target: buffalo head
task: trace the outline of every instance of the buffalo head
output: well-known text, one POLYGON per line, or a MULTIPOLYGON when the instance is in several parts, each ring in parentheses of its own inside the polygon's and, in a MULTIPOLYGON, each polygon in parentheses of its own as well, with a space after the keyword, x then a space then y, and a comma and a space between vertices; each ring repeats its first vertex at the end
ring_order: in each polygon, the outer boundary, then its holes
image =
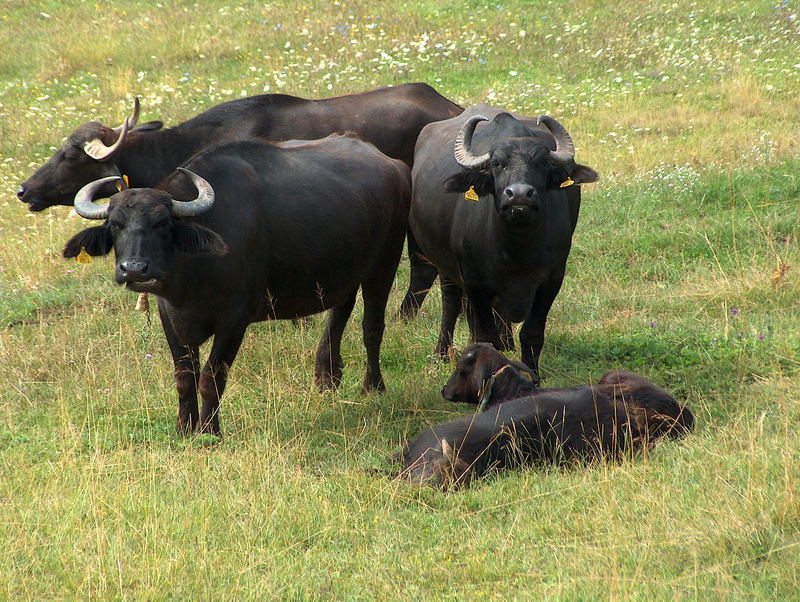
MULTIPOLYGON (((492 194, 496 209, 505 220, 512 223, 524 223, 533 221, 551 191, 556 191, 566 186, 594 182, 599 178, 592 168, 574 163, 574 145, 566 129, 552 117, 543 116, 538 119, 538 124, 543 125, 552 133, 556 143, 556 149, 552 151, 541 137, 527 135, 515 136, 495 140, 488 151, 481 155, 475 155, 471 148, 473 134, 478 123, 489 119, 481 115, 474 115, 464 123, 455 141, 454 154, 457 162, 465 171, 450 177, 445 183, 445 192, 467 192, 471 186, 478 195, 492 194)), ((495 122, 516 120, 512 115, 506 113, 496 116, 495 122)))
POLYGON ((521 376, 531 387, 539 381, 535 372, 522 363, 508 359, 504 354, 487 343, 475 343, 464 349, 457 363, 456 369, 442 389, 441 393, 443 398, 448 401, 468 403, 477 405, 481 403, 489 383, 493 376, 505 368, 513 368, 508 377, 521 376))
POLYGON ((103 225, 87 229, 75 235, 66 243, 63 253, 65 258, 75 257, 83 250, 91 256, 105 255, 114 249, 116 258, 115 279, 120 284, 126 283, 128 288, 137 292, 151 292, 157 294, 163 290, 163 281, 176 253, 224 255, 228 248, 220 236, 204 226, 179 219, 201 214, 209 210, 214 204, 214 191, 208 182, 201 177, 183 168, 177 168, 191 179, 198 191, 197 199, 184 202, 173 200, 167 192, 146 188, 126 189, 112 196, 108 205, 96 205, 93 200, 96 192, 121 179, 115 175, 86 184, 77 194, 74 201, 76 213, 87 219, 105 220, 103 225))
MULTIPOLYGON (((139 100, 135 99, 132 115, 125 120, 119 127, 111 128, 95 121, 82 125, 69 136, 63 146, 27 180, 21 185, 17 193, 19 200, 28 204, 31 211, 40 211, 53 205, 71 205, 74 197, 78 190, 87 183, 109 176, 119 176, 120 172, 116 160, 129 132, 135 128, 139 115, 139 100)), ((135 130, 140 131, 159 129, 164 124, 156 121, 141 125, 135 130)), ((113 193, 114 187, 108 184, 102 192, 107 196, 113 193)))

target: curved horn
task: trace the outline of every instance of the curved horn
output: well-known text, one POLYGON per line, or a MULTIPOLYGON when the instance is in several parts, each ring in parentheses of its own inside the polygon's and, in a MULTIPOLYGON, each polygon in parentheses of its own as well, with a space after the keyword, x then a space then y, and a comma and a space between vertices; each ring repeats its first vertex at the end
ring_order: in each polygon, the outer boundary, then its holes
POLYGON ((471 150, 471 143, 473 134, 478 122, 483 121, 488 121, 487 117, 480 115, 474 115, 467 120, 462 126, 456 139, 454 145, 454 155, 457 162, 460 166, 468 170, 481 170, 488 166, 491 159, 490 154, 486 153, 480 156, 475 156, 471 150))
MULTIPOLYGON (((131 115, 128 119, 128 128, 133 129, 136 125, 138 121, 140 112, 140 103, 138 97, 135 97, 133 110, 131 115)), ((112 129, 116 132, 120 133, 126 123, 122 122, 124 123, 112 129)))
POLYGON ((109 205, 97 205, 93 202, 93 198, 95 191, 105 184, 122 179, 118 176, 110 176, 89 183, 82 187, 75 196, 74 203, 75 210, 82 218, 99 220, 107 218, 109 210, 109 205))
POLYGON ((190 177, 198 192, 196 200, 183 202, 172 199, 172 215, 179 217, 189 217, 198 215, 207 211, 212 207, 215 200, 215 194, 211 185, 203 178, 189 170, 179 167, 179 171, 190 177))
POLYGON ((574 159, 575 150, 573 142, 567 130, 555 119, 547 115, 542 115, 537 120, 537 125, 544 124, 549 131, 553 134, 556 144, 556 151, 550 151, 550 157, 554 162, 562 164, 570 162, 574 159))
POLYGON ((117 139, 111 146, 106 146, 98 137, 87 142, 82 146, 87 155, 96 160, 101 161, 109 159, 120 147, 126 136, 129 129, 129 121, 127 117, 121 128, 121 130, 117 139))
POLYGON ((446 438, 441 439, 442 454, 449 459, 452 460, 454 455, 453 450, 446 438))

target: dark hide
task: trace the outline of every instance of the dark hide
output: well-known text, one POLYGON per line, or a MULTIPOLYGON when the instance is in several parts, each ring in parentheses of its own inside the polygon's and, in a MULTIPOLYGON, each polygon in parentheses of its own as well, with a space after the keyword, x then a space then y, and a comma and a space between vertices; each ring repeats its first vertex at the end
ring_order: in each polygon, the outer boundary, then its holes
POLYGON ((426 429, 415 439, 406 445, 400 454, 404 467, 399 476, 421 484, 439 485, 444 487, 466 485, 490 471, 546 462, 560 463, 604 457, 617 458, 640 449, 650 448, 660 436, 679 437, 692 429, 694 420, 689 409, 678 404, 669 394, 637 375, 620 371, 607 372, 597 385, 554 389, 542 389, 526 397, 507 401, 485 411, 426 429))
POLYGON ((543 344, 547 315, 562 283, 580 202, 580 184, 595 181, 598 175, 590 168, 576 164, 556 165, 549 158, 549 151, 556 148, 552 134, 528 118, 517 118, 496 108, 481 105, 468 109, 456 118, 430 124, 421 131, 417 144, 412 175, 413 188, 410 227, 415 240, 425 257, 440 270, 443 300, 442 322, 436 352, 445 357, 452 344, 453 330, 465 296, 472 340, 489 342, 500 350, 510 348, 510 323, 523 322, 519 335, 523 362, 538 376, 538 360, 543 344), (467 118, 478 113, 489 117, 491 121, 479 124, 473 138, 473 151, 477 155, 490 151, 493 163, 484 171, 466 171, 457 164, 453 155, 454 139, 467 118), (470 185, 483 194, 477 202, 464 199, 470 185), (520 188, 527 191, 527 197, 509 199, 506 192, 520 188), (570 176, 576 185, 560 188, 570 176))
MULTIPOLYGON (((412 165, 416 140, 421 129, 430 122, 453 117, 462 112, 462 108, 439 94, 433 87, 423 83, 411 83, 320 100, 311 100, 280 94, 266 94, 222 103, 175 127, 159 131, 162 122, 146 122, 130 132, 120 150, 107 160, 99 161, 90 158, 83 150, 83 144, 98 137, 109 146, 119 137, 113 130, 97 122, 86 123, 70 135, 62 149, 22 184, 17 194, 31 211, 40 211, 53 205, 71 205, 76 193, 83 185, 106 176, 125 174, 134 187, 157 187, 166 176, 196 153, 209 146, 229 139, 259 137, 274 141, 294 139, 319 139, 336 132, 352 131, 387 155, 412 165)), ((413 238, 409 235, 410 285, 400 313, 408 318, 416 312, 425 295, 416 295, 412 292, 430 288, 437 276, 436 268, 419 254, 413 238)), ((116 188, 109 184, 104 192, 106 196, 113 194, 116 188)))
MULTIPOLYGON (((390 157, 399 159, 411 167, 417 135, 426 124, 458 115, 462 108, 443 97, 426 83, 413 83, 320 100, 311 100, 280 94, 268 94, 239 99, 220 104, 173 128, 161 129, 162 123, 156 121, 143 124, 131 131, 121 149, 107 160, 99 161, 90 158, 83 150, 83 144, 98 137, 108 146, 117 140, 118 133, 98 122, 89 122, 74 131, 60 150, 21 185, 18 196, 33 211, 40 211, 53 205, 72 205, 75 194, 85 184, 110 175, 127 174, 133 187, 155 187, 176 168, 202 149, 229 139, 260 137, 274 141, 294 139, 319 139, 336 132, 352 131, 390 157)), ((110 184, 105 194, 112 195, 115 190, 110 184)))
POLYGON ((235 358, 248 324, 259 320, 296 318, 332 309, 317 354, 315 381, 322 387, 336 386, 341 378, 340 340, 360 287, 364 304, 363 332, 368 364, 363 389, 385 389, 378 362, 387 298, 395 274, 405 234, 410 193, 409 168, 402 162, 389 158, 356 137, 335 135, 306 145, 284 148, 258 140, 226 142, 202 152, 187 163, 186 167, 209 181, 217 197, 209 212, 190 218, 175 218, 170 211, 171 199, 189 200, 198 194, 189 180, 178 172, 166 180, 163 189, 127 189, 113 196, 105 225, 76 234, 66 245, 64 255, 72 258, 84 247, 92 255, 108 249, 95 241, 113 239, 116 261, 116 279, 133 291, 157 294, 161 322, 175 363, 175 377, 179 400, 178 429, 220 432, 217 413, 228 371, 235 358), (212 336, 214 340, 206 366, 200 371, 198 347, 212 336), (198 412, 197 387, 204 403, 198 412))
POLYGON ((488 343, 476 343, 464 349, 459 359, 455 370, 441 391, 444 400, 478 405, 485 401, 485 407, 491 407, 504 401, 528 395, 537 389, 536 375, 524 364, 511 360, 488 343))

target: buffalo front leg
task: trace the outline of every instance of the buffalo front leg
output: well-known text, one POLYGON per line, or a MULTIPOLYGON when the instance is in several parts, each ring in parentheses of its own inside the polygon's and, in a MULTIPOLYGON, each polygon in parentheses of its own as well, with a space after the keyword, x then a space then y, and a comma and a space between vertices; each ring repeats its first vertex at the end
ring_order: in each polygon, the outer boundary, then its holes
POLYGON ((551 275, 551 277, 538 288, 529 315, 523 324, 519 334, 522 355, 521 360, 536 373, 538 385, 538 363, 544 342, 544 335, 548 313, 561 287, 564 276, 564 270, 562 269, 551 275))
POLYGON ((487 342, 493 345, 496 349, 501 350, 504 348, 495 320, 495 315, 490 300, 490 296, 482 290, 467 290, 467 313, 471 334, 472 342, 487 342))
POLYGON ((344 303, 329 310, 325 330, 320 341, 317 352, 315 374, 315 383, 320 390, 334 389, 340 385, 343 365, 340 351, 342 335, 347 322, 352 312, 356 298, 356 291, 344 303))
POLYGON ((493 314, 494 316, 495 325, 499 333, 501 345, 498 349, 504 351, 514 350, 515 348, 513 329, 513 324, 510 319, 501 312, 494 310, 493 314))
POLYGON ((435 350, 436 354, 443 359, 447 359, 449 351, 453 344, 453 335, 456 322, 462 310, 463 304, 463 290, 459 285, 454 282, 440 277, 440 283, 442 299, 442 316, 439 336, 435 350))
POLYGON ((398 314, 404 321, 410 321, 416 316, 424 300, 434 283, 438 274, 438 270, 422 253, 409 228, 407 235, 408 254, 410 265, 410 278, 409 287, 401 304, 398 314))
POLYGON ((199 428, 200 432, 220 435, 219 418, 219 403, 226 387, 228 372, 235 359, 241 344, 247 325, 248 324, 220 327, 215 334, 208 360, 201 373, 199 386, 202 403, 199 428))
POLYGON ((197 398, 197 392, 198 376, 200 371, 199 362, 199 351, 197 346, 184 345, 180 341, 168 317, 163 312, 159 312, 163 329, 174 361, 174 377, 178 398, 179 405, 176 426, 177 431, 182 434, 190 434, 199 423, 199 412, 197 398))

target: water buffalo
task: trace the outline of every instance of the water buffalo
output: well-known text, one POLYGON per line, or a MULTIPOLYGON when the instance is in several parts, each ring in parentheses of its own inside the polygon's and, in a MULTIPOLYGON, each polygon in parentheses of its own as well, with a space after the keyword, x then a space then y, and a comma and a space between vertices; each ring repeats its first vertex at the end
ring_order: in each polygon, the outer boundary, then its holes
MULTIPOLYGON (((124 175, 133 187, 155 187, 178 166, 200 150, 226 139, 260 137, 273 141, 296 139, 319 139, 336 132, 353 131, 387 155, 412 165, 416 140, 421 129, 428 123, 458 115, 464 110, 425 83, 411 83, 316 101, 282 94, 265 94, 222 103, 173 128, 162 129, 163 122, 152 121, 138 127, 139 102, 136 98, 132 115, 116 128, 110 128, 95 121, 82 125, 71 134, 64 145, 19 188, 17 195, 33 211, 40 211, 53 205, 71 205, 76 192, 85 184, 107 176, 124 175)), ((401 314, 407 317, 415 313, 425 294, 413 291, 427 291, 437 276, 436 269, 421 257, 413 240, 409 237, 410 287, 401 306, 401 314)), ((115 187, 109 184, 99 194, 112 195, 115 187)))
POLYGON ((75 210, 85 218, 105 220, 103 224, 80 232, 65 243, 64 257, 76 257, 83 249, 90 255, 104 255, 114 249, 116 258, 115 280, 133 291, 157 294, 161 321, 174 362, 179 404, 177 428, 219 433, 218 409, 230 366, 234 361, 247 326, 254 321, 300 317, 331 309, 316 358, 315 381, 322 387, 337 386, 341 376, 340 340, 360 287, 364 301, 363 336, 368 358, 364 389, 385 389, 378 360, 384 328, 384 312, 405 236, 410 193, 409 169, 403 162, 386 157, 373 146, 350 134, 332 136, 303 145, 282 147, 256 139, 225 142, 205 150, 186 163, 186 169, 169 176, 161 189, 130 188, 113 195, 108 206, 96 205, 91 200, 119 178, 103 178, 82 188, 75 199, 75 210), (206 364, 200 372, 198 346, 211 337, 215 338, 206 364), (198 413, 197 387, 204 403, 198 413))
POLYGON ((635 450, 649 447, 661 436, 678 437, 693 429, 694 419, 692 413, 659 387, 632 373, 621 371, 612 371, 605 374, 597 385, 552 389, 540 389, 528 396, 506 401, 484 411, 429 428, 405 446, 399 455, 404 465, 399 476, 420 484, 425 483, 447 487, 465 485, 491 470, 545 462, 564 462, 602 457, 616 458, 635 450))
MULTIPOLYGON (((85 184, 107 176, 125 174, 133 187, 155 187, 178 166, 200 150, 228 139, 258 137, 273 141, 296 139, 319 139, 336 132, 353 131, 387 155, 404 161, 410 168, 418 132, 429 122, 456 116, 464 109, 442 96, 428 84, 411 83, 393 87, 386 87, 360 93, 318 100, 310 100, 282 94, 268 94, 239 99, 220 104, 174 127, 163 129, 162 121, 152 121, 135 128, 139 115, 139 100, 135 100, 133 112, 119 127, 111 128, 94 121, 80 126, 67 139, 64 145, 20 187, 17 196, 35 212, 54 205, 72 205, 75 194, 85 184)), ((100 194, 113 194, 115 188, 109 184, 100 194)))
POLYGON ((428 125, 421 131, 416 147, 412 178, 413 187, 410 228, 422 252, 440 271, 443 305, 442 321, 436 352, 445 357, 451 345, 454 326, 466 295, 467 315, 473 340, 489 342, 499 349, 508 348, 495 322, 495 315, 508 322, 524 322, 519 334, 523 362, 532 369, 538 382, 538 358, 542 348, 547 315, 562 283, 579 205, 579 192, 569 188, 598 180, 595 170, 574 162, 574 145, 566 130, 553 117, 541 116, 539 126, 487 105, 467 109, 462 116, 428 125), (479 121, 489 123, 475 131, 479 121))
POLYGON ((528 367, 520 362, 508 359, 504 354, 487 343, 475 343, 464 349, 459 359, 455 370, 442 389, 442 396, 445 400, 480 405, 485 409, 507 400, 525 396, 535 391, 538 387, 533 381, 535 376, 528 367))

